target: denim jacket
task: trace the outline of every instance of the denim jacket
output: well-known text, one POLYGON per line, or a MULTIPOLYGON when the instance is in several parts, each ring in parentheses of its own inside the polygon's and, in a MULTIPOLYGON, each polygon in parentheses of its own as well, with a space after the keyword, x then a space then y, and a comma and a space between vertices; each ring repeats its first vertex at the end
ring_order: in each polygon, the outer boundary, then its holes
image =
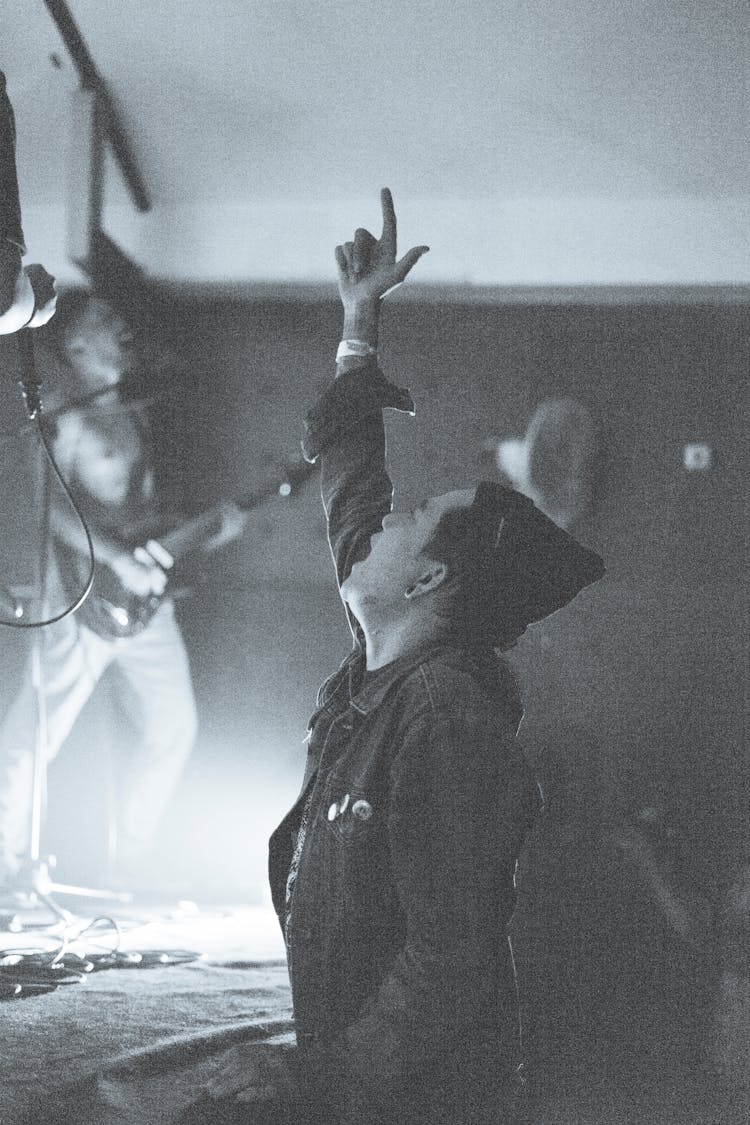
MULTIPOLYGON (((475 653, 434 641, 365 676, 364 639, 352 616, 353 652, 321 689, 310 725, 307 765, 300 797, 270 839, 270 880, 275 909, 285 929, 302 1081, 322 1120, 351 1122, 442 1121, 480 1123, 498 1111, 498 1098, 519 1060, 517 1001, 508 927, 515 903, 514 873, 519 850, 539 807, 538 789, 515 739, 523 712, 511 672, 493 653, 475 653), (287 918, 286 883, 297 832, 306 807, 306 830, 287 918)), ((395 388, 371 362, 340 375, 308 416, 304 450, 309 459, 320 457, 322 494, 339 584, 366 552, 392 502, 392 486, 385 467, 384 406, 413 411, 408 393, 395 388)))

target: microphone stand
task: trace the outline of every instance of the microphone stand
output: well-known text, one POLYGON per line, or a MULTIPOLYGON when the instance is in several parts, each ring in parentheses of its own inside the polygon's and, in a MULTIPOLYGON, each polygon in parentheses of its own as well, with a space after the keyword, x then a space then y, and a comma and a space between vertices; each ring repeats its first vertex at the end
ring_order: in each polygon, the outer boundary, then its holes
MULTIPOLYGON (((55 883, 50 879, 49 868, 54 862, 50 857, 42 860, 40 847, 42 818, 46 785, 46 755, 48 736, 41 626, 32 641, 31 670, 36 706, 36 712, 32 798, 28 861, 21 873, 27 885, 17 883, 16 888, 22 893, 27 890, 32 901, 39 901, 46 905, 56 918, 66 921, 72 916, 52 898, 54 893, 112 898, 129 902, 130 896, 55 883)), ((25 253, 15 156, 16 142, 15 119, 11 103, 7 95, 5 75, 0 70, 0 238, 10 237, 23 255, 25 253)), ((40 423, 41 402, 34 358, 33 333, 25 327, 16 333, 20 373, 19 381, 29 421, 40 423)), ((39 601, 43 614, 47 603, 46 568, 49 546, 49 474, 44 449, 38 486, 41 496, 42 519, 38 577, 39 601)), ((22 616, 23 606, 16 601, 15 616, 22 616)))
MULTIPOLYGON (((54 894, 112 900, 127 903, 133 900, 130 894, 109 889, 98 889, 54 882, 49 871, 56 864, 53 856, 41 857, 41 835, 46 793, 48 726, 42 627, 34 629, 31 652, 31 679, 35 701, 35 728, 31 810, 27 858, 13 889, 22 895, 27 895, 32 903, 43 903, 59 921, 70 922, 72 914, 55 901, 54 894)), ((38 561, 37 586, 40 615, 43 620, 48 611, 47 573, 50 549, 50 475, 45 452, 42 446, 37 485, 38 509, 41 513, 41 525, 37 557, 38 561)), ((22 360, 27 372, 33 363, 33 343, 27 330, 19 333, 19 345, 25 336, 22 348, 22 360)), ((30 418, 34 419, 42 407, 37 395, 35 402, 29 402, 30 395, 24 394, 30 418)), ((23 617, 22 603, 16 603, 16 617, 23 617)), ((34 382, 34 389, 38 391, 38 383, 34 382)))

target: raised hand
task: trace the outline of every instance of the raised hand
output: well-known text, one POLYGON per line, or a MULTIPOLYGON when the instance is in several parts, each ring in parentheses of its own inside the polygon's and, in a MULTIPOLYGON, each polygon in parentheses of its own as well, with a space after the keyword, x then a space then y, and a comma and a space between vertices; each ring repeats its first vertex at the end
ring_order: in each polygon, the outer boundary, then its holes
POLYGON ((397 224, 394 206, 390 190, 384 187, 381 192, 383 223, 381 237, 377 240, 367 229, 357 228, 353 240, 337 246, 335 251, 338 268, 338 283, 340 295, 346 309, 358 303, 376 301, 404 280, 421 256, 430 249, 426 246, 413 247, 397 261, 397 224))
POLYGON ((217 532, 204 543, 203 549, 210 553, 239 538, 246 528, 249 518, 249 513, 243 510, 234 502, 230 500, 222 500, 218 506, 218 513, 221 521, 217 532))

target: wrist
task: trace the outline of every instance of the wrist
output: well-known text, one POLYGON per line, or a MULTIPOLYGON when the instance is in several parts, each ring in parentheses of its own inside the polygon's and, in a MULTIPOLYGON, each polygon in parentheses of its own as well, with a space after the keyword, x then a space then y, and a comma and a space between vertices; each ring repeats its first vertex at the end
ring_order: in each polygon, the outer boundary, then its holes
POLYGON ((363 340, 346 336, 339 344, 336 354, 336 360, 337 364, 354 360, 357 366, 363 362, 373 360, 377 355, 377 348, 363 340))
POLYGON ((373 348, 377 348, 379 327, 380 305, 379 299, 375 298, 367 301, 344 306, 344 320, 342 338, 359 340, 373 348))

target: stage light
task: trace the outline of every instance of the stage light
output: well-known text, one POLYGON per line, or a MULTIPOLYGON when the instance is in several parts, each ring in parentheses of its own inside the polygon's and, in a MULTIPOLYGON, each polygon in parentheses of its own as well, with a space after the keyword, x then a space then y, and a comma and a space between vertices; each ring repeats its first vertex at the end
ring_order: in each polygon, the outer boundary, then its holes
POLYGON ((686 470, 692 472, 699 471, 705 471, 711 467, 712 461, 712 452, 711 447, 704 443, 690 443, 683 446, 683 465, 686 470))

